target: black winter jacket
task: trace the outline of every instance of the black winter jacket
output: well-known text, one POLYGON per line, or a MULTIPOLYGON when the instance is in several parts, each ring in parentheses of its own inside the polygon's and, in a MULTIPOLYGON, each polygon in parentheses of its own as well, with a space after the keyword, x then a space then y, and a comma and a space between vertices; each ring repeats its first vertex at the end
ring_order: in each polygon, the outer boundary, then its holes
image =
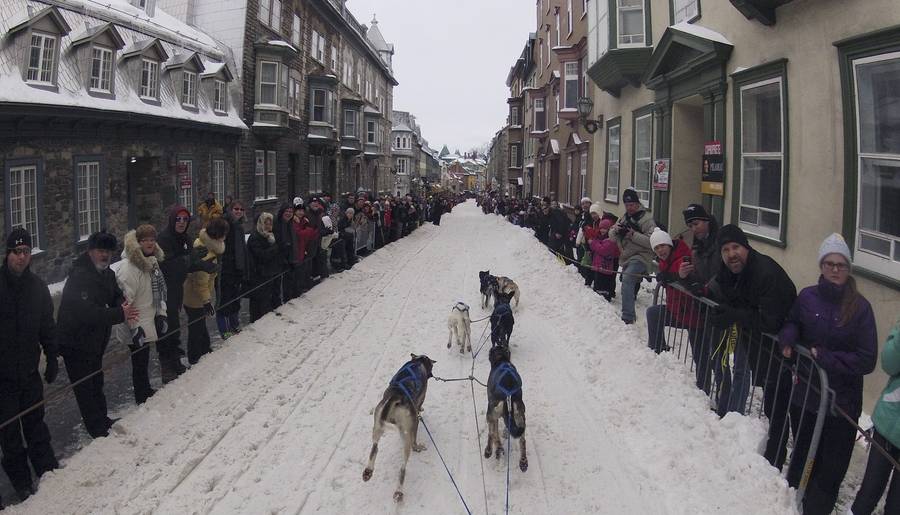
POLYGON ((80 352, 100 356, 105 352, 112 326, 124 322, 124 314, 121 306, 125 300, 124 296, 117 283, 115 273, 110 269, 98 271, 86 252, 75 259, 63 291, 58 316, 57 337, 60 353, 80 352))
POLYGON ((717 276, 717 296, 723 304, 741 311, 740 316, 736 321, 741 333, 760 332, 775 334, 779 331, 797 296, 796 287, 782 267, 772 258, 750 249, 746 266, 740 274, 734 274, 723 263, 717 276))
POLYGON ((221 275, 225 275, 234 277, 245 278, 249 271, 249 261, 243 224, 244 218, 242 217, 236 221, 230 212, 224 215, 225 220, 229 222, 229 231, 226 236, 225 243, 225 253, 220 257, 221 269, 221 275))
POLYGON ((169 304, 182 298, 183 292, 183 286, 188 273, 192 272, 191 259, 192 240, 187 233, 186 229, 184 233, 177 233, 175 229, 175 219, 178 212, 187 210, 181 206, 175 206, 169 211, 168 225, 159 235, 157 242, 165 255, 165 259, 159 265, 165 279, 169 304))
POLYGON ((42 348, 49 359, 56 359, 57 349, 54 339, 55 325, 53 314, 53 304, 47 285, 27 268, 20 277, 15 277, 4 264, 0 269, 0 381, 13 381, 22 380, 37 372, 42 348))
POLYGON ((279 274, 282 270, 282 264, 280 250, 277 243, 270 243, 267 237, 257 230, 253 230, 247 241, 247 246, 250 256, 252 265, 252 279, 255 286, 279 274))

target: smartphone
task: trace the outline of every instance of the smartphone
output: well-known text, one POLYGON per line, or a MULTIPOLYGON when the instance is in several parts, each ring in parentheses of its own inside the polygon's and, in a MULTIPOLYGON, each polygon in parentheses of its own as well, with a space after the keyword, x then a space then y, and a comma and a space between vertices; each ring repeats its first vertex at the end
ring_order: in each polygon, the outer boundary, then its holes
POLYGON ((689 256, 683 256, 682 261, 685 263, 690 263, 691 261, 691 257, 689 256))

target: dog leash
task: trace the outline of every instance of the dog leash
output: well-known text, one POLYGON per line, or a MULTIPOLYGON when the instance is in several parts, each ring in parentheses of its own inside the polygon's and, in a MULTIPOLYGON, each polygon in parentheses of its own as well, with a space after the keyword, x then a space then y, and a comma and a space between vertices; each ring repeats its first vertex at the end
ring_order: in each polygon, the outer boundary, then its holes
POLYGON ((506 403, 507 401, 507 457, 506 492, 506 500, 505 513, 508 515, 509 511, 509 502, 510 480, 511 433, 511 419, 512 403, 511 396, 507 396, 506 403))
POLYGON ((487 385, 478 379, 471 375, 467 377, 457 378, 453 378, 447 379, 432 375, 435 380, 443 382, 453 382, 469 380, 477 383, 484 387, 487 387, 487 385))
POLYGON ((469 508, 463 496, 438 447, 423 417, 419 413, 418 418, 432 442, 434 448, 442 462, 455 489, 468 514, 468 515, 472 515, 472 512, 469 508))
POLYGON ((484 321, 489 319, 491 315, 488 315, 488 316, 478 319, 469 321, 472 323, 476 323, 484 321))

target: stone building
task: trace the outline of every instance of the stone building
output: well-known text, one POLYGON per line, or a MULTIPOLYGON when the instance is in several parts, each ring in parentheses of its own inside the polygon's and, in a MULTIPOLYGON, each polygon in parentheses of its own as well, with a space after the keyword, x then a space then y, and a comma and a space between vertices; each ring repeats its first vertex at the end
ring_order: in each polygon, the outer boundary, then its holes
POLYGON ((6 0, 0 4, 0 165, 3 197, 0 207, 4 233, 17 226, 25 226, 34 237, 33 269, 50 282, 64 278, 72 258, 86 247, 87 237, 103 227, 120 236, 142 222, 164 226, 167 205, 184 204, 193 212, 200 198, 211 190, 221 197, 230 192, 238 177, 239 140, 247 128, 241 119, 241 92, 227 48, 199 30, 178 21, 156 7, 154 0, 106 0, 103 5, 77 0, 32 1, 6 0))

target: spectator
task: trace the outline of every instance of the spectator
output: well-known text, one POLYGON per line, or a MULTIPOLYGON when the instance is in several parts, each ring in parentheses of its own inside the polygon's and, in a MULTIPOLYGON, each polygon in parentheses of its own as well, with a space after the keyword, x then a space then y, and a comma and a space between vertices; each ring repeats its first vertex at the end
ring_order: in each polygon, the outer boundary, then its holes
MULTIPOLYGON (((602 296, 609 302, 615 297, 615 275, 616 269, 615 264, 620 252, 617 244, 609 238, 609 230, 612 224, 609 220, 598 219, 595 231, 588 227, 588 235, 592 258, 593 290, 602 296)), ((591 215, 596 216, 593 210, 591 215)))
MULTIPOLYGON (((896 461, 900 461, 900 321, 894 327, 887 339, 881 354, 881 365, 884 372, 889 376, 889 380, 874 408, 872 419, 874 425, 872 439, 874 443, 886 452, 896 461)), ((894 469, 890 461, 876 448, 870 448, 868 460, 863 479, 849 515, 870 515, 874 510, 890 481, 884 505, 884 514, 900 513, 900 471, 894 469)))
POLYGON ((296 270, 299 265, 297 258, 297 239, 293 227, 293 221, 294 209, 292 205, 284 204, 279 210, 273 222, 273 230, 276 244, 279 249, 280 258, 279 263, 283 274, 276 287, 280 300, 279 305, 287 302, 295 297, 296 270))
MULTIPOLYGON (((792 347, 798 344, 809 348, 817 365, 827 373, 829 387, 835 392, 835 404, 851 418, 854 424, 839 415, 826 414, 818 448, 803 501, 803 512, 809 514, 827 514, 832 512, 854 448, 856 433, 855 423, 861 414, 863 397, 863 376, 872 372, 876 364, 877 344, 876 325, 871 305, 857 290, 855 281, 850 272, 851 260, 850 249, 840 235, 832 234, 822 242, 818 255, 818 266, 821 274, 817 284, 803 289, 795 301, 779 334, 779 341, 785 358, 793 355, 792 347)), ((787 476, 789 486, 798 487, 812 436, 821 386, 817 375, 807 369, 806 374, 812 387, 807 391, 802 381, 795 389, 790 408, 791 431, 795 436, 793 453, 787 476)))
MULTIPOLYGON (((32 255, 32 237, 23 227, 12 229, 7 237, 5 258, 0 271, 0 347, 0 423, 4 423, 17 416, 24 410, 43 401, 43 387, 39 373, 39 364, 42 348, 46 358, 44 378, 48 384, 54 382, 58 372, 57 349, 54 337, 53 303, 46 283, 30 270, 32 255)), ((38 477, 59 467, 52 446, 50 432, 44 421, 44 407, 40 406, 0 430, 0 447, 3 453, 3 467, 20 499, 24 500, 34 493, 34 488, 29 461, 38 477)))
POLYGON ((796 288, 788 275, 775 260, 752 249, 743 231, 735 225, 726 225, 719 231, 718 238, 723 264, 716 279, 719 291, 717 296, 721 301, 714 314, 709 317, 711 324, 734 335, 734 375, 729 402, 729 410, 743 413, 751 383, 763 387, 763 409, 769 420, 769 436, 764 455, 773 466, 780 469, 785 459, 786 434, 782 437, 790 391, 790 374, 772 357, 780 353, 771 339, 761 337, 763 333, 775 334, 780 329, 796 297, 796 288))
POLYGON ((165 280, 160 269, 160 263, 164 261, 165 256, 164 252, 157 243, 157 231, 153 226, 145 224, 125 234, 121 264, 115 273, 118 284, 124 295, 126 301, 140 312, 138 319, 119 326, 122 330, 116 333, 125 333, 118 339, 131 350, 132 376, 135 400, 137 404, 142 404, 156 392, 150 385, 148 368, 150 351, 148 343, 157 341, 168 330, 167 315, 167 292, 165 280))
MULTIPOLYGON (((576 235, 573 244, 575 251, 575 258, 580 264, 589 250, 589 240, 584 237, 584 227, 592 225, 594 222, 591 212, 593 205, 590 197, 583 197, 580 203, 580 209, 577 214, 573 223, 573 228, 576 235)), ((585 285, 590 286, 593 281, 593 272, 591 268, 583 267, 579 267, 579 272, 585 280, 585 285)))
POLYGON ((656 225, 651 216, 643 207, 636 191, 632 188, 627 188, 623 193, 623 199, 626 211, 626 216, 611 228, 610 235, 616 239, 621 252, 620 261, 622 265, 622 310, 621 317, 625 324, 632 324, 636 321, 635 300, 640 282, 648 272, 652 255, 649 237, 656 225))
MULTIPOLYGON (((188 274, 184 289, 184 307, 188 317, 188 335, 187 356, 190 364, 196 364, 203 355, 211 352, 210 339, 204 318, 215 316, 216 312, 212 304, 217 272, 208 272, 202 269, 188 274)), ((226 247, 225 240, 229 231, 228 223, 224 217, 211 220, 207 228, 201 230, 193 245, 196 255, 203 255, 202 260, 213 265, 218 265, 226 247)))
POLYGON ((316 228, 317 232, 316 240, 309 249, 311 255, 310 274, 314 277, 327 278, 329 275, 329 269, 328 260, 325 253, 321 247, 322 238, 332 231, 323 224, 323 218, 325 214, 321 199, 317 197, 313 197, 309 203, 307 214, 311 225, 316 228))
POLYGON ((666 326, 688 330, 690 342, 697 346, 703 339, 703 330, 699 319, 697 307, 686 294, 671 286, 678 278, 678 272, 691 258, 691 251, 681 238, 674 241, 666 231, 656 228, 650 236, 650 244, 657 257, 658 266, 657 281, 664 286, 666 295, 665 304, 651 305, 646 311, 649 341, 648 346, 658 354, 669 348, 665 340, 664 330, 666 326))
POLYGON ((385 242, 385 244, 390 243, 394 241, 393 232, 393 228, 394 224, 393 219, 393 208, 392 203, 387 199, 383 199, 383 211, 384 223, 383 227, 385 242))
POLYGON ((90 436, 95 438, 108 436, 108 432, 114 421, 108 417, 106 399, 103 391, 104 377, 102 369, 102 361, 110 336, 112 326, 125 322, 137 322, 139 315, 138 310, 126 301, 117 283, 115 273, 109 268, 112 252, 117 248, 117 240, 112 234, 102 231, 91 235, 88 240, 88 250, 75 259, 63 290, 58 317, 57 337, 60 353, 63 357, 69 379, 75 385, 73 389, 82 419, 90 436))
POLYGON ((233 200, 228 211, 224 216, 229 226, 229 230, 225 240, 225 250, 220 260, 221 270, 219 277, 218 290, 220 294, 216 315, 217 323, 222 339, 226 340, 234 334, 240 332, 240 298, 248 272, 248 254, 243 226, 245 209, 242 200, 233 200))
POLYGON ((313 262, 313 255, 310 253, 311 247, 317 244, 317 231, 308 218, 304 206, 300 205, 299 207, 295 207, 292 227, 296 236, 297 245, 296 248, 296 257, 298 265, 295 280, 295 291, 298 297, 313 287, 311 276, 313 262))
POLYGON ((282 272, 281 255, 273 230, 273 217, 271 213, 262 212, 257 217, 254 231, 250 234, 247 243, 251 266, 250 283, 251 290, 249 303, 250 319, 253 323, 280 304, 280 293, 276 287, 276 277, 282 272))
POLYGON ((209 192, 206 197, 206 198, 198 207, 197 212, 201 219, 202 223, 202 228, 206 227, 211 219, 223 216, 223 208, 221 204, 215 200, 213 192, 209 192))

